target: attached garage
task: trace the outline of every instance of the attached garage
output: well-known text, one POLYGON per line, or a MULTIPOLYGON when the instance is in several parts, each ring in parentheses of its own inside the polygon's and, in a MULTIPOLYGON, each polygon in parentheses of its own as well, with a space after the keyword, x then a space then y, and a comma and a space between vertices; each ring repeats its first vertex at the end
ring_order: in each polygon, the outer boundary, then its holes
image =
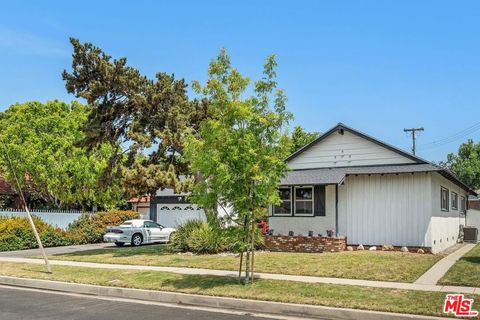
POLYGON ((158 195, 164 191, 159 191, 156 196, 152 197, 150 203, 150 219, 166 227, 171 227, 175 228, 177 227, 186 221, 195 219, 200 220, 206 220, 205 212, 202 208, 194 204, 188 203, 184 194, 178 195, 171 194, 165 195, 158 195))

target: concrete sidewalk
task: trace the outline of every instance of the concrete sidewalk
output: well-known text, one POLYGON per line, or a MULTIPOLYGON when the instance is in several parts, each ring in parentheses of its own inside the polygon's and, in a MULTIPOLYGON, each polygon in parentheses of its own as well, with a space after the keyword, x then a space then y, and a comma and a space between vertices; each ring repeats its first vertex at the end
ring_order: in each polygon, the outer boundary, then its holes
POLYGON ((476 244, 467 243, 462 246, 448 255, 444 258, 439 261, 434 265, 425 273, 419 278, 413 284, 424 285, 435 285, 447 272, 455 263, 458 260, 465 254, 475 247, 476 244))
MULTIPOLYGON (((344 285, 364 286, 371 287, 410 290, 429 291, 473 294, 480 294, 480 288, 453 286, 446 286, 427 284, 405 283, 395 282, 349 279, 310 276, 301 276, 265 273, 256 273, 256 278, 265 279, 302 282, 307 283, 318 283, 344 285)), ((238 273, 234 271, 218 270, 191 268, 170 267, 131 265, 97 263, 54 260, 50 260, 51 265, 69 266, 106 269, 129 270, 170 272, 180 274, 237 277, 238 273)), ((0 257, 0 262, 30 263, 31 264, 44 264, 43 260, 37 259, 10 257, 0 257)))

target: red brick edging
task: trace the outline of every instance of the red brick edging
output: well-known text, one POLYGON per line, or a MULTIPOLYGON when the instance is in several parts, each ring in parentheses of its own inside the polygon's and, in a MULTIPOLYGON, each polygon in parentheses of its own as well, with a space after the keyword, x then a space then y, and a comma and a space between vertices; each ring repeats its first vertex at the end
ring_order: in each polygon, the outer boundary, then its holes
POLYGON ((265 248, 271 251, 282 252, 316 252, 314 253, 323 252, 338 252, 346 250, 346 237, 325 237, 315 236, 311 237, 303 236, 283 236, 279 235, 273 236, 265 236, 265 248))

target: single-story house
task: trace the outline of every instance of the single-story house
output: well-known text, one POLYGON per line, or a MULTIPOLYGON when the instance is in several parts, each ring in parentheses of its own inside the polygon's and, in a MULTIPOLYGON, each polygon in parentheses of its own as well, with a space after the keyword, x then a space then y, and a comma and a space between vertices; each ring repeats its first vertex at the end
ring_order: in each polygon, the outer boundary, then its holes
POLYGON ((477 194, 461 181, 450 171, 340 123, 288 157, 287 162, 290 172, 280 181, 279 192, 282 203, 269 208, 269 232, 274 235, 326 235, 330 233, 347 238, 347 244, 408 246, 426 248, 435 254, 456 243, 461 235, 461 229, 465 224, 465 216, 468 196, 477 194))

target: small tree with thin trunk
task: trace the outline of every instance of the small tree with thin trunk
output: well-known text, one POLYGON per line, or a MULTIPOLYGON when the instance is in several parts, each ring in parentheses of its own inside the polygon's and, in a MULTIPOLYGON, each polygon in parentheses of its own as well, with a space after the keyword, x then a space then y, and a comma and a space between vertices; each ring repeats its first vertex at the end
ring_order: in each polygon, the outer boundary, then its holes
POLYGON ((197 183, 192 196, 192 200, 206 207, 229 206, 233 212, 231 220, 240 226, 241 234, 238 249, 241 253, 239 272, 241 276, 244 254, 245 256, 245 283, 253 280, 255 246, 256 242, 257 222, 266 216, 268 205, 279 202, 278 183, 287 170, 284 160, 290 149, 290 140, 285 130, 285 126, 292 117, 290 113, 285 110, 286 98, 281 90, 277 88, 275 67, 276 63, 274 55, 269 56, 264 66, 263 77, 251 87, 249 78, 244 77, 231 65, 229 57, 223 49, 218 57, 211 62, 209 68, 209 78, 204 86, 195 81, 193 89, 209 101, 208 116, 201 124, 198 132, 193 132, 185 141, 185 158, 190 162, 192 171, 197 172, 200 179, 197 183))

